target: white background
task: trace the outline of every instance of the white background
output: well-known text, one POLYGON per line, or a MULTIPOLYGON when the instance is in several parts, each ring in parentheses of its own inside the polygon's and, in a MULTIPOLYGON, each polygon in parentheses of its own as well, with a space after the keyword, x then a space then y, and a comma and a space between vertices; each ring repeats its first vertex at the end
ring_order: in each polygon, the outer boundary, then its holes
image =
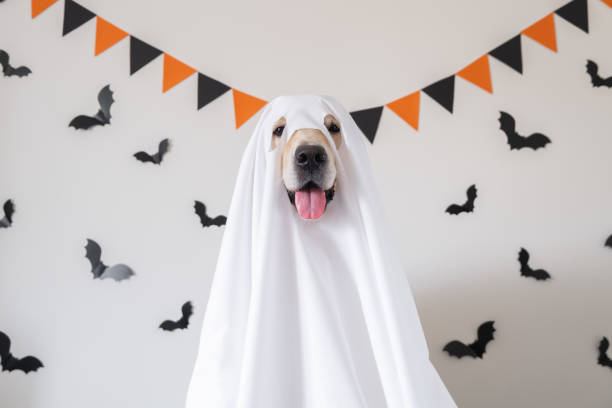
MULTIPOLYGON (((15 355, 36 354, 46 366, 34 374, 0 372, 0 406, 14 408, 182 407, 194 360, 200 328, 223 228, 202 229, 192 208, 193 200, 205 201, 212 215, 227 213, 240 157, 257 118, 235 131, 231 93, 196 111, 196 74, 163 95, 161 91, 162 57, 129 77, 129 39, 122 41, 98 57, 93 56, 95 20, 61 38, 63 1, 31 21, 29 0, 7 0, 0 4, 0 48, 9 51, 13 65, 27 64, 34 73, 24 79, 0 77, 0 202, 12 197, 17 206, 13 228, 0 230, 0 329, 11 336, 15 355), (137 276, 123 282, 93 280, 85 254, 86 237, 99 241, 106 264, 124 262, 133 267, 137 276), (108 82, 115 93, 112 125, 83 132, 67 127, 73 116, 97 112, 96 92, 108 82), (169 333, 156 328, 163 319, 179 317, 180 305, 192 299, 196 311, 189 330, 169 333), (138 150, 152 151, 167 136, 174 144, 161 167, 137 162, 131 155, 138 150)), ((590 35, 555 16, 559 53, 523 37, 524 76, 491 58, 493 96, 457 77, 454 115, 422 94, 419 133, 386 108, 370 156, 417 303, 433 361, 460 408, 575 407, 603 408, 612 405, 612 370, 596 365, 598 339, 612 336, 612 250, 602 245, 612 230, 612 89, 591 87, 584 68, 587 57, 598 61, 602 75, 612 75, 612 10, 600 1, 589 0, 590 35), (440 350, 449 339, 473 340, 478 324, 492 318, 498 330, 483 360, 451 358, 440 350), (519 133, 543 132, 554 141, 542 151, 510 151, 498 123, 499 109, 514 115, 519 133), (553 279, 543 283, 520 277, 517 253, 522 245, 531 252, 531 266, 547 268, 553 279), (475 182, 479 193, 474 214, 451 216, 443 212, 448 203, 464 201, 466 188, 475 182)), ((279 94, 307 92, 335 95, 350 111, 383 104, 450 75, 564 3, 558 0, 473 1, 312 1, 293 4, 278 0, 252 2, 218 1, 82 0, 82 4, 118 26, 229 85, 268 100, 279 94)))

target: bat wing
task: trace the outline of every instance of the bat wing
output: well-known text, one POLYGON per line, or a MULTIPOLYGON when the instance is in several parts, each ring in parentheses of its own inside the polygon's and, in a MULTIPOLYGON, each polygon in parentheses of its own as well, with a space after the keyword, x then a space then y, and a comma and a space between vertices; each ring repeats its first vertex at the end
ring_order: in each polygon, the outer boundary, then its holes
POLYGON ((477 340, 469 346, 480 359, 482 356, 485 353, 487 344, 494 339, 493 333, 495 332, 494 321, 487 321, 479 326, 477 333, 477 340))
POLYGON ((28 67, 24 66, 21 66, 13 70, 12 75, 15 75, 19 77, 23 77, 28 75, 32 72, 31 71, 28 67))
POLYGON ((515 131, 515 119, 511 115, 504 111, 500 111, 500 116, 499 120, 500 124, 500 129, 506 134, 508 143, 510 145, 511 149, 516 148, 520 148, 516 146, 515 147, 517 135, 515 131))
POLYGON ((192 304, 188 300, 182 307, 182 316, 178 322, 179 326, 183 329, 187 328, 189 324, 189 320, 190 318, 193 314, 193 308, 192 304))
POLYGON ((84 115, 80 115, 71 120, 68 127, 72 126, 76 129, 84 129, 86 130, 94 126, 99 125, 103 125, 98 118, 84 115))
POLYGON ((521 248, 519 252, 519 256, 518 259, 522 267, 526 266, 529 260, 530 255, 529 254, 527 250, 523 248, 521 248))
POLYGON ((599 353, 598 358, 598 364, 612 368, 612 360, 608 357, 607 352, 607 351, 609 347, 609 342, 607 338, 603 337, 600 342, 598 349, 599 353))
POLYGON ((166 138, 159 143, 158 150, 159 157, 160 163, 163 158, 164 155, 168 152, 169 148, 169 139, 166 138))
POLYGON ((543 269, 532 270, 531 276, 537 280, 547 280, 551 278, 550 274, 546 271, 543 269))
POLYGON ((12 363, 7 368, 9 371, 20 370, 27 374, 28 372, 36 371, 43 366, 42 362, 38 358, 31 356, 27 356, 20 359, 14 359, 12 363))
POLYGON ((226 224, 227 218, 226 216, 220 215, 218 216, 217 216, 211 220, 211 225, 220 226, 222 226, 226 224))
POLYGON ((477 195, 477 189, 475 185, 471 185, 468 189, 467 191, 467 195, 468 201, 472 202, 476 199, 477 195))
POLYGON ((610 235, 605 242, 604 246, 606 246, 612 248, 612 235, 610 235))
POLYGON ((446 351, 449 355, 454 357, 461 358, 465 356, 476 357, 476 355, 472 349, 463 343, 457 340, 453 340, 444 346, 443 351, 446 351))
POLYGON ((11 343, 10 338, 5 333, 0 331, 0 356, 4 359, 7 355, 8 357, 10 349, 11 343))
POLYGON ((447 207, 446 212, 453 215, 457 215, 465 211, 464 207, 461 205, 455 204, 451 204, 451 205, 447 207))
POLYGON ((121 281, 129 278, 134 275, 133 270, 128 266, 124 264, 117 264, 105 269, 103 273, 100 275, 100 279, 104 279, 109 278, 113 279, 116 281, 121 281))
POLYGON ((143 151, 140 151, 136 153, 135 152, 134 156, 136 159, 144 163, 148 162, 155 163, 155 161, 153 157, 147 153, 143 151))
POLYGON ((3 50, 0 50, 0 64, 1 64, 3 68, 3 72, 5 75, 6 76, 7 75, 8 67, 10 66, 9 63, 9 56, 7 52, 3 50))
POLYGON ((601 86, 601 84, 602 80, 598 73, 598 66, 595 62, 591 60, 587 60, 586 68, 587 68, 586 72, 587 72, 591 79, 591 84, 592 82, 593 87, 597 87, 601 86))
POLYGON ((6 228, 12 225, 12 217, 14 213, 14 206, 13 201, 9 199, 3 204, 4 218, 0 220, 0 228, 6 228))
POLYGON ((175 330, 180 326, 177 324, 178 323, 171 320, 165 320, 160 324, 159 328, 166 331, 173 331, 175 330))
POLYGON ((552 141, 546 136, 540 133, 535 133, 524 139, 524 146, 532 148, 534 150, 544 147, 552 141))
POLYGON ((86 251, 86 258, 90 261, 91 267, 91 271, 95 278, 99 278, 102 274, 107 268, 101 260, 101 248, 97 242, 91 239, 87 239, 87 243, 85 247, 86 251))
POLYGON ((110 85, 106 85, 106 86, 102 88, 98 95, 98 100, 100 107, 100 112, 103 116, 105 123, 110 123, 111 116, 110 109, 111 105, 116 101, 113 98, 113 93, 110 89, 110 85))
POLYGON ((201 202, 196 200, 194 205, 195 213, 199 216, 202 226, 206 227, 210 225, 210 218, 206 213, 206 206, 201 202))

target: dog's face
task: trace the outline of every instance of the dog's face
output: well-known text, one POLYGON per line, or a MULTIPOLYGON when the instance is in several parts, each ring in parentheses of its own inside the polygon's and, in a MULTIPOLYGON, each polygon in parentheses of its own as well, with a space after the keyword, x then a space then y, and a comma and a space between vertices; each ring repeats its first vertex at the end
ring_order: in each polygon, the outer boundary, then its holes
MULTIPOLYGON (((318 129, 305 128, 296 130, 285 145, 281 156, 281 169, 282 179, 289 198, 289 203, 295 207, 299 215, 304 219, 317 219, 322 215, 334 195, 336 186, 336 161, 334 153, 329 141, 322 131, 318 129)), ((323 118, 323 124, 329 131, 336 148, 339 148, 342 142, 342 136, 339 122, 333 115, 329 114, 323 118)), ((272 132, 272 147, 276 148, 287 124, 285 117, 281 117, 275 122, 272 132)))

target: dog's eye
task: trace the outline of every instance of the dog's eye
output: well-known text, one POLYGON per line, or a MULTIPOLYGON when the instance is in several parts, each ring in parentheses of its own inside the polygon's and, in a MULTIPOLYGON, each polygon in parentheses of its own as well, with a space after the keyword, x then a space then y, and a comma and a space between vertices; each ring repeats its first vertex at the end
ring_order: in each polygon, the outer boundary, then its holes
POLYGON ((285 127, 286 126, 278 126, 278 127, 274 129, 273 134, 280 137, 281 136, 282 136, 283 131, 285 127))
POLYGON ((339 127, 335 124, 333 123, 329 126, 328 130, 332 133, 336 133, 340 131, 339 127))

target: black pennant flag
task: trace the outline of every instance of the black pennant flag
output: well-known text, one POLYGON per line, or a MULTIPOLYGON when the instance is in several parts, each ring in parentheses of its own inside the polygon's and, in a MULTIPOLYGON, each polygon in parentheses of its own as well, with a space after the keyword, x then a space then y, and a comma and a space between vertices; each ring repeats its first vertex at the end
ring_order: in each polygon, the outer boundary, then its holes
POLYGON ((200 73, 198 73, 198 110, 214 100, 232 88, 221 82, 200 73))
POLYGON ((63 31, 62 35, 64 36, 96 16, 94 13, 82 6, 71 0, 65 0, 64 16, 63 27, 63 31))
POLYGON ((162 51, 144 42, 133 36, 130 36, 130 76, 136 72, 157 57, 161 55, 162 51))
POLYGON ((522 74, 522 60, 521 39, 521 35, 519 34, 496 48, 489 52, 489 54, 512 68, 518 72, 522 74))
POLYGON ((358 111, 350 112, 350 114, 357 125, 371 143, 373 143, 382 113, 384 105, 378 107, 370 108, 358 111))
POLYGON ((576 26, 588 34, 588 19, 587 0, 574 0, 561 7, 555 11, 555 15, 556 14, 572 24, 576 26))
POLYGON ((454 90, 454 84, 455 74, 448 77, 438 81, 422 89, 422 91, 428 95, 432 98, 447 110, 451 113, 453 112, 454 90))

